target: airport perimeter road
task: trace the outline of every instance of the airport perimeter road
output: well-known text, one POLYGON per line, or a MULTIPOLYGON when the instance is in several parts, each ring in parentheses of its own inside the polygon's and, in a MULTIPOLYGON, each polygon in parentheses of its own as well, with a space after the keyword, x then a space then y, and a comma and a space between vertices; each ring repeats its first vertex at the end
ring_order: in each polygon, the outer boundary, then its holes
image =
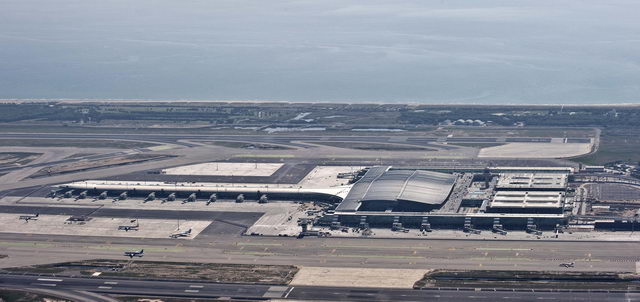
MULTIPOLYGON (((425 290, 335 287, 283 286, 210 283, 198 282, 143 280, 104 278, 75 278, 6 274, 0 274, 0 282, 6 286, 16 288, 54 289, 61 292, 90 292, 102 294, 179 297, 190 298, 222 298, 264 300, 272 298, 281 299, 327 301, 429 301, 433 300, 442 301, 493 300, 526 301, 538 300, 553 301, 639 301, 640 294, 634 293, 600 291, 596 292, 557 292, 524 290, 464 289, 443 289, 425 290)), ((104 301, 96 297, 95 301, 104 301)))
POLYGON ((326 267, 452 269, 537 270, 606 271, 635 272, 640 258, 637 253, 640 243, 620 242, 565 242, 543 241, 440 240, 303 238, 274 238, 228 235, 232 226, 214 221, 220 228, 220 233, 214 228, 192 240, 153 239, 46 235, 0 233, 0 253, 9 256, 0 260, 0 267, 17 266, 97 258, 114 259, 123 259, 122 251, 145 248, 144 260, 222 263, 270 264, 326 267), (564 262, 576 262, 575 267, 568 269, 558 266, 564 262))

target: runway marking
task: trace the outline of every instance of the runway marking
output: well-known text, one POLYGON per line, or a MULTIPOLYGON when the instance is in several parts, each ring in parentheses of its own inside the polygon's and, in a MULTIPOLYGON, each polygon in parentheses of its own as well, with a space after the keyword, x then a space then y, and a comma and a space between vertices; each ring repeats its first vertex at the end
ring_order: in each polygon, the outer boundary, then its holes
POLYGON ((32 283, 33 285, 42 286, 54 287, 58 284, 40 283, 32 283))
POLYGON ((526 248, 475 248, 476 250, 487 251, 530 251, 534 249, 526 248))
POLYGON ((356 245, 341 245, 339 246, 327 245, 323 247, 332 248, 355 248, 376 249, 401 249, 414 250, 421 249, 425 250, 427 249, 431 249, 431 247, 429 246, 411 246, 407 247, 397 246, 378 246, 356 245))
POLYGON ((474 257, 470 258, 462 258, 474 261, 532 261, 535 259, 529 258, 525 258, 517 257, 519 258, 507 257, 474 257))
POLYGON ((191 285, 188 287, 193 288, 202 288, 205 286, 199 285, 191 285))
POLYGON ((44 278, 38 278, 37 281, 41 281, 56 282, 61 282, 64 280, 60 279, 44 278))
POLYGON ((286 299, 295 287, 293 287, 289 288, 289 289, 283 297, 284 298, 286 299))
POLYGON ((229 251, 225 251, 226 254, 241 255, 248 255, 265 256, 286 255, 284 254, 279 254, 268 252, 250 252, 252 251, 245 252, 229 251))
POLYGON ((29 247, 48 248, 56 246, 53 244, 38 242, 20 242, 0 241, 0 246, 4 246, 25 247, 29 247))
POLYGON ((188 289, 184 290, 184 292, 189 293, 198 293, 199 291, 200 290, 195 290, 188 289))
POLYGON ((119 284, 117 283, 119 282, 111 281, 105 281, 104 284, 115 285, 119 284))
POLYGON ((288 154, 236 154, 238 155, 234 155, 233 158, 252 158, 256 157, 275 158, 294 158, 295 156, 296 155, 288 154))
POLYGON ((112 289, 112 287, 110 286, 100 286, 97 288, 102 289, 112 289))
POLYGON ((398 259, 424 259, 424 257, 412 256, 404 256, 382 255, 367 255, 345 254, 321 254, 320 257, 324 256, 333 257, 357 258, 377 258, 398 259))
MULTIPOLYGON (((89 246, 85 247, 88 249, 99 250, 137 250, 141 248, 142 247, 136 246, 137 247, 129 246, 115 246, 95 245, 91 245, 93 246, 89 246)), ((151 252, 164 252, 177 253, 184 252, 184 248, 177 248, 169 247, 165 248, 151 247, 144 247, 145 250, 151 252)))
POLYGON ((259 243, 241 242, 237 242, 236 245, 243 246, 243 245, 250 246, 281 246, 284 244, 278 243, 259 243))

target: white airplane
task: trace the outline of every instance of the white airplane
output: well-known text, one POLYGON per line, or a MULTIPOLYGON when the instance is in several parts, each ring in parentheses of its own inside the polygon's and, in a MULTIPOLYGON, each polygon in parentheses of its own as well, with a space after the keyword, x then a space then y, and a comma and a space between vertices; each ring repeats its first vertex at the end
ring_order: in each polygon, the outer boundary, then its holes
POLYGON ((170 235, 170 238, 174 238, 175 239, 181 237, 189 237, 192 231, 192 230, 190 227, 187 231, 176 233, 170 235))
POLYGON ((29 220, 37 220, 38 216, 39 218, 39 213, 34 214, 36 215, 23 215, 19 216, 19 220, 25 220, 25 222, 29 222, 29 220))
POLYGON ((130 230, 135 230, 136 232, 139 228, 139 222, 137 220, 133 220, 130 222, 136 222, 136 225, 122 225, 118 227, 118 230, 123 230, 127 232, 130 230))
POLYGON ((571 262, 567 263, 562 263, 558 266, 561 266, 567 268, 573 268, 575 266, 575 262, 571 262))
POLYGON ((142 249, 139 251, 126 251, 124 252, 124 256, 127 256, 131 258, 136 257, 143 257, 144 250, 142 249))

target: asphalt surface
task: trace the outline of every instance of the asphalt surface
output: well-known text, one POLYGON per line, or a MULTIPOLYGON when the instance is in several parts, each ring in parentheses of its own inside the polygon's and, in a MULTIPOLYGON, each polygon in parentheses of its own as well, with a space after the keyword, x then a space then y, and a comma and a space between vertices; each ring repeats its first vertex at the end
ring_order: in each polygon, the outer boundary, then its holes
MULTIPOLYGON (((44 136, 48 138, 71 139, 121 139, 165 142, 169 142, 173 143, 179 140, 208 140, 231 141, 253 142, 266 143, 289 144, 296 141, 337 141, 360 142, 395 143, 399 143, 424 146, 430 143, 439 142, 474 143, 519 142, 530 142, 534 143, 541 142, 545 143, 551 141, 551 138, 528 137, 424 137, 407 137, 399 141, 398 135, 380 136, 319 136, 297 135, 208 135, 162 134, 164 135, 151 134, 75 134, 53 133, 40 134, 36 133, 18 133, 14 134, 0 134, 0 138, 7 139, 14 138, 23 139, 27 138, 32 139, 40 138, 44 136)), ((567 138, 572 142, 591 142, 586 138, 567 138)))
POLYGON ((143 280, 108 278, 77 278, 8 274, 0 274, 0 281, 3 286, 14 287, 44 289, 54 289, 58 291, 87 292, 106 294, 177 297, 192 298, 220 298, 265 300, 271 298, 279 298, 297 300, 354 301, 446 301, 491 300, 527 301, 538 300, 561 301, 640 301, 640 293, 635 293, 599 291, 590 292, 578 291, 563 291, 559 292, 523 290, 469 289, 434 289, 426 290, 332 287, 286 286, 230 284, 198 282, 143 280))
POLYGON ((214 220, 213 227, 205 232, 206 236, 185 240, 114 237, 0 233, 0 253, 10 256, 0 261, 1 266, 17 266, 38 263, 46 263, 96 258, 122 259, 122 251, 145 248, 145 259, 165 261, 186 261, 216 263, 279 264, 323 267, 453 269, 540 270, 565 271, 607 271, 636 272, 636 262, 640 262, 640 256, 637 252, 640 247, 639 242, 618 242, 518 241, 453 239, 440 240, 416 239, 306 238, 246 236, 238 236, 239 226, 214 220), (558 266, 566 262, 576 262, 575 268, 568 269, 558 266))
POLYGON ((45 215, 62 215, 96 217, 131 218, 144 219, 162 219, 173 220, 177 219, 190 220, 201 220, 205 221, 212 220, 225 221, 246 227, 250 226, 263 215, 263 213, 253 212, 234 212, 212 211, 172 210, 135 209, 96 207, 70 207, 58 206, 54 207, 44 206, 24 206, 0 205, 0 213, 10 213, 33 214, 37 213, 45 215))

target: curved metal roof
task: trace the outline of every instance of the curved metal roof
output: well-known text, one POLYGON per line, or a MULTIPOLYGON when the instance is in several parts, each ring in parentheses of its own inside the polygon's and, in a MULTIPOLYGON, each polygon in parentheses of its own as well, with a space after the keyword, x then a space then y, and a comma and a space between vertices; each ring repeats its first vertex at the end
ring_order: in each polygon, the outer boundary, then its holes
POLYGON ((362 202, 371 201, 385 201, 392 202, 405 201, 433 205, 437 205, 441 204, 445 201, 454 185, 456 177, 450 174, 427 171, 415 170, 389 170, 389 167, 373 167, 355 184, 343 202, 335 209, 341 211, 356 211, 362 202))

